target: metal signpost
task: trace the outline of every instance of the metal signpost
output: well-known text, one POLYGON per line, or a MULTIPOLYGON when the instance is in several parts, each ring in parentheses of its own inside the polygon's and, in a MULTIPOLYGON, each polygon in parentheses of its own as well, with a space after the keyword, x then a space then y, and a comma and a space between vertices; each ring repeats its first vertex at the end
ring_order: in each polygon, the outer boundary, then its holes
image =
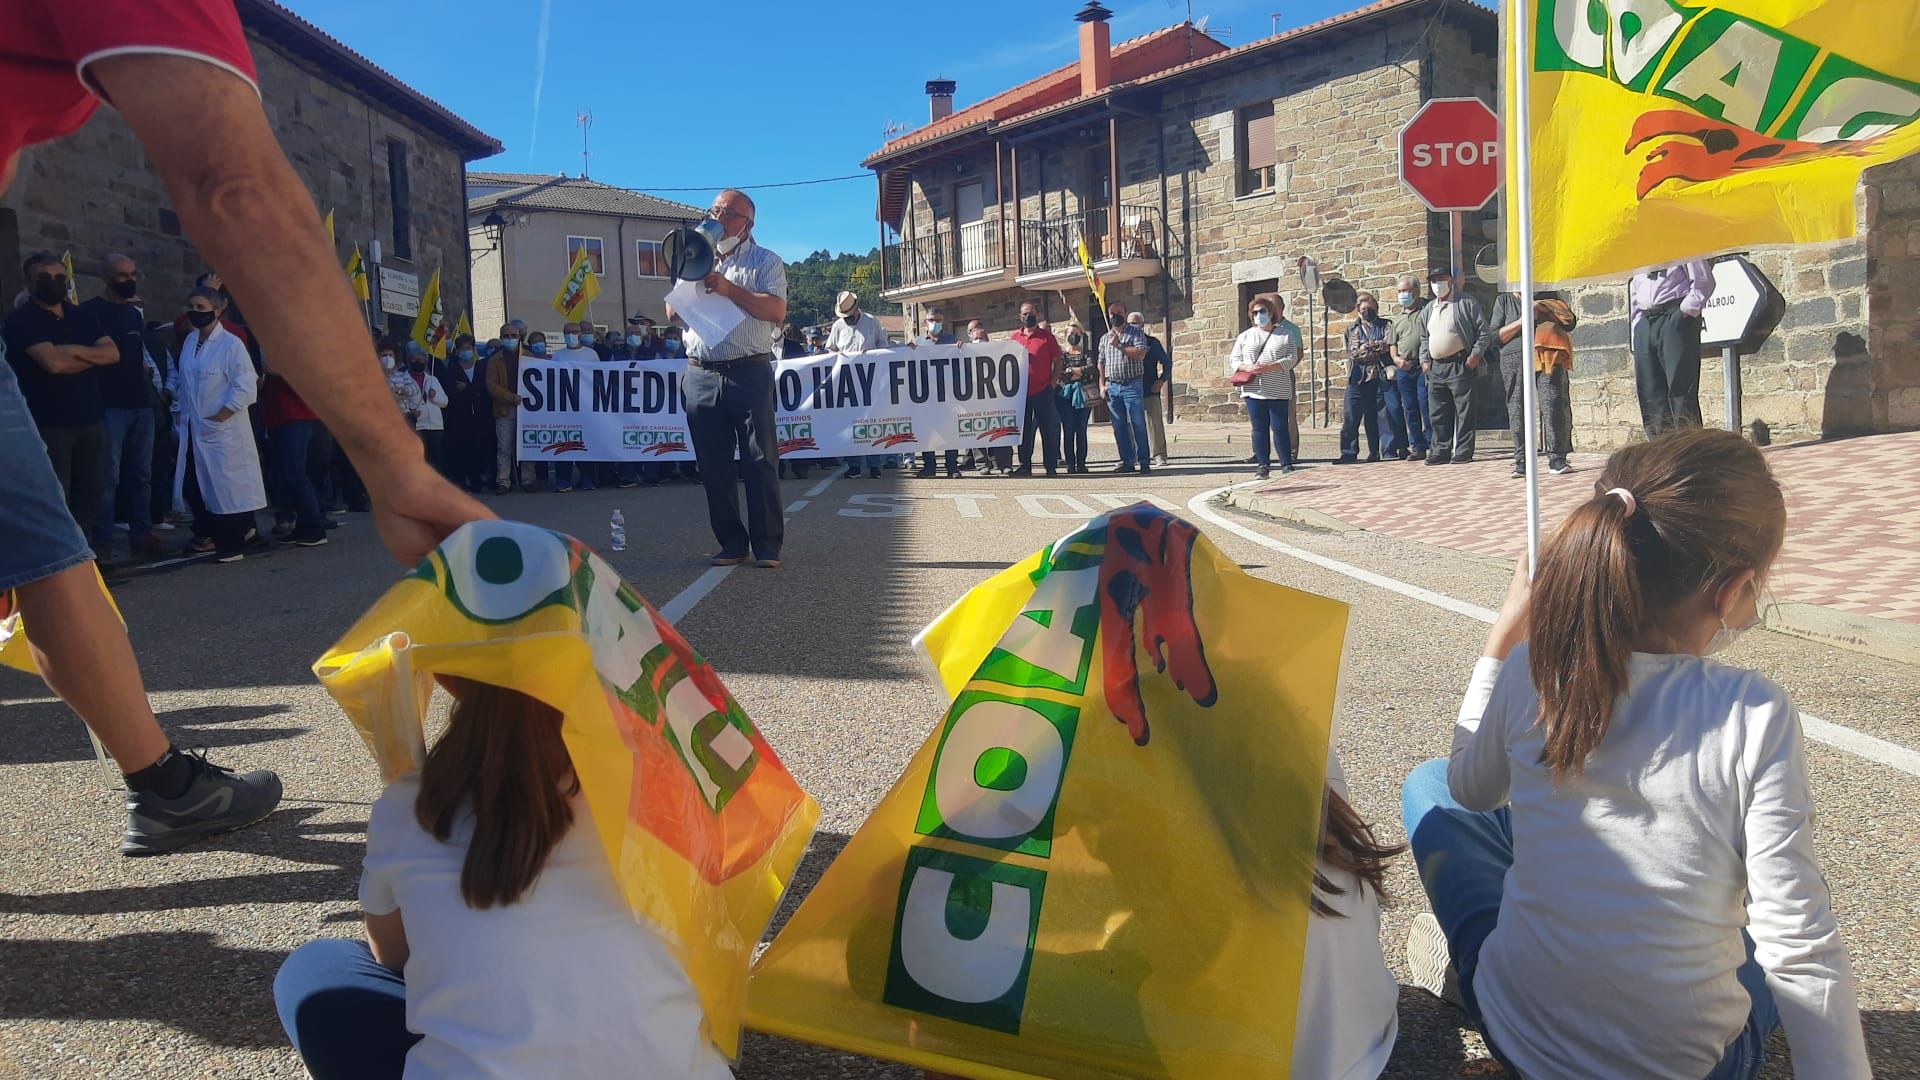
POLYGON ((1753 352, 1765 339, 1763 321, 1772 299, 1773 289, 1767 278, 1743 256, 1731 256, 1712 263, 1716 289, 1702 311, 1701 344, 1703 349, 1721 349, 1723 361, 1728 430, 1738 433, 1743 428, 1742 417, 1739 355, 1742 351, 1753 352))

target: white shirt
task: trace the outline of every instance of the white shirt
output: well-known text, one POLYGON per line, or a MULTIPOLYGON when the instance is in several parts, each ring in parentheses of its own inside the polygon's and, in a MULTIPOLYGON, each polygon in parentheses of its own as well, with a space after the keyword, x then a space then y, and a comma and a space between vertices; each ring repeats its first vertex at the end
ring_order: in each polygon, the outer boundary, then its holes
POLYGON ((1429 334, 1429 355, 1436 358, 1453 358, 1466 349, 1467 345, 1459 335, 1453 300, 1435 300, 1428 305, 1423 313, 1429 334))
POLYGON ((885 334, 875 318, 864 310, 854 324, 848 324, 844 318, 836 318, 828 332, 827 351, 856 354, 873 349, 882 349, 888 346, 885 334))
POLYGON ((1469 810, 1511 805, 1515 860, 1505 879, 1498 924, 1483 945, 1474 987, 1494 1042, 1524 1075, 1697 1078, 1711 1072, 1748 1019, 1751 1000, 1734 975, 1745 959, 1742 927, 1750 934, 1788 1036, 1797 1078, 1870 1076, 1850 966, 1812 848, 1811 807, 1798 714, 1782 689, 1757 673, 1691 655, 1632 655, 1628 689, 1582 775, 1555 782, 1540 760, 1539 702, 1522 645, 1505 666, 1483 657, 1456 727, 1449 770, 1450 791, 1469 810))
MULTIPOLYGON (((444 430, 443 409, 449 402, 443 387, 435 375, 428 373, 424 377, 424 384, 422 388, 422 406, 415 424, 417 431, 444 430)), ((408 379, 413 378, 409 372, 408 379)))
MULTIPOLYGON (((787 276, 783 260, 775 253, 747 237, 729 254, 721 258, 718 269, 729 281, 749 292, 775 296, 785 300, 788 294, 787 276)), ((697 332, 690 327, 684 334, 688 356, 693 359, 720 362, 773 353, 780 330, 780 325, 747 316, 722 341, 709 343, 702 340, 697 332)))
POLYGON ((1228 362, 1228 372, 1247 370, 1262 364, 1282 364, 1282 369, 1257 375, 1252 381, 1239 387, 1242 397, 1260 400, 1288 400, 1292 397, 1294 369, 1299 362, 1301 354, 1301 335, 1296 325, 1283 318, 1270 328, 1250 327, 1239 334, 1231 350, 1228 362))
POLYGON ((550 355, 549 359, 555 361, 578 362, 599 362, 600 358, 598 352, 590 347, 584 346, 570 347, 564 347, 550 355))
POLYGON ((420 779, 414 774, 391 784, 372 809, 359 899, 369 915, 402 911, 410 952, 405 968, 407 1028, 425 1037, 407 1053, 406 1078, 691 1077, 731 1080, 722 1056, 700 1034, 704 1017, 692 984, 657 935, 636 919, 619 893, 583 798, 573 799, 574 826, 554 849, 534 887, 515 904, 483 910, 468 908, 460 894, 460 874, 473 827, 470 815, 457 824, 451 841, 443 843, 421 828, 413 814, 420 779))
MULTIPOLYGON (((1397 1037, 1398 983, 1385 965, 1380 938, 1380 897, 1370 889, 1363 891, 1357 877, 1320 861, 1316 866, 1321 875, 1346 892, 1334 897, 1316 889, 1313 895, 1344 917, 1336 918, 1310 913, 1294 1039, 1291 1076, 1307 1080, 1373 1080, 1384 1071, 1397 1037)), ((1348 794, 1337 755, 1328 756, 1328 783, 1344 797, 1348 794)))

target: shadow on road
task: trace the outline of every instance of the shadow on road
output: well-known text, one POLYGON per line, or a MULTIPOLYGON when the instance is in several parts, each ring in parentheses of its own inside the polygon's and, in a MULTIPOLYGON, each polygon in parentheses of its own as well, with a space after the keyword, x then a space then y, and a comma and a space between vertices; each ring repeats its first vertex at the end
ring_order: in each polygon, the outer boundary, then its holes
MULTIPOLYGON (((7 738, 0 742, 0 765, 23 765, 77 762, 91 759, 94 755, 83 723, 65 704, 57 702, 11 703, 6 706, 7 738)), ((157 714, 162 725, 177 746, 216 749, 280 741, 307 733, 307 727, 236 727, 228 726, 288 712, 286 705, 232 705, 181 709, 157 714)), ((38 694, 50 693, 39 687, 38 694)))

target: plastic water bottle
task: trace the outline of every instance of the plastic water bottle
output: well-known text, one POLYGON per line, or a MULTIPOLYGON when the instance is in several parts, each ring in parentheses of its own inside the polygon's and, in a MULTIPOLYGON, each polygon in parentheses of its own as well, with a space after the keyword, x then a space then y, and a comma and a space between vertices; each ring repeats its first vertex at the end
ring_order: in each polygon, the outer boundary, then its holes
POLYGON ((624 514, 617 509, 612 512, 610 520, 611 539, 610 548, 614 551, 624 551, 626 547, 626 532, 624 514))

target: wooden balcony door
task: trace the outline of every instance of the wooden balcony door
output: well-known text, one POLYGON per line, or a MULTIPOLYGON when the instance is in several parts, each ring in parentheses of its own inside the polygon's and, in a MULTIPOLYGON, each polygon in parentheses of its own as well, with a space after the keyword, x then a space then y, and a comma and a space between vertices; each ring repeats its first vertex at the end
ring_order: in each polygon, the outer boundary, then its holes
POLYGON ((984 182, 976 180, 956 185, 954 199, 954 212, 959 254, 959 274, 966 275, 993 269, 985 212, 984 182))

